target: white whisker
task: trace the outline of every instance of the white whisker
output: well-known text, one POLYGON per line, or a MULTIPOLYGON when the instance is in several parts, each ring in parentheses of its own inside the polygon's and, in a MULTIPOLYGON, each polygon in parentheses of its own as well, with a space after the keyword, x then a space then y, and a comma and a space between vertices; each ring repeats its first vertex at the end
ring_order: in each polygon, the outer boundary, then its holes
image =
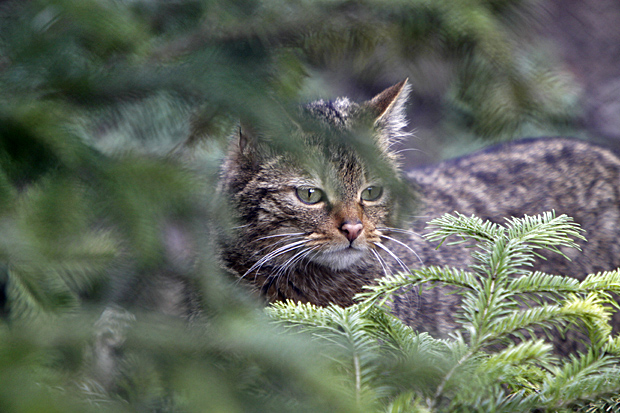
POLYGON ((302 260, 315 250, 319 246, 312 246, 314 247, 307 248, 301 251, 296 253, 293 257, 289 258, 283 265, 279 267, 277 271, 273 274, 269 274, 266 278, 261 287, 262 291, 267 283, 271 283, 276 282, 287 271, 287 284, 290 283, 289 278, 291 269, 296 262, 302 260))
POLYGON ((411 230, 389 227, 383 227, 379 228, 378 226, 377 230, 384 231, 400 233, 411 235, 416 235, 414 236, 422 237, 422 235, 411 230))
POLYGON ((286 253, 297 249, 307 243, 304 239, 303 241, 297 241, 280 247, 264 256, 251 266, 239 279, 242 279, 248 274, 255 270, 259 271, 262 266, 269 261, 277 257, 286 253))
POLYGON ((257 241, 263 240, 266 239, 274 238, 278 237, 295 236, 303 235, 305 233, 299 232, 295 233, 292 233, 276 234, 262 237, 257 239, 257 241))
POLYGON ((404 271, 409 273, 410 271, 409 269, 401 259, 396 256, 393 252, 381 243, 379 242, 374 242, 374 246, 375 245, 379 247, 388 253, 404 270, 404 271))
POLYGON ((293 267, 295 263, 301 260, 309 254, 316 246, 304 249, 298 252, 287 260, 278 270, 274 275, 276 278, 282 274, 283 272, 288 270, 293 267))
POLYGON ((407 249, 419 260, 422 265, 423 263, 423 261, 422 260, 416 252, 406 244, 394 238, 390 237, 386 235, 380 235, 381 238, 385 238, 392 241, 397 243, 401 245, 407 249))
POLYGON ((373 249, 370 249, 370 250, 376 258, 379 263, 381 266, 386 277, 387 276, 389 275, 386 267, 384 264, 382 257, 373 249))
POLYGON ((394 152, 395 154, 399 154, 405 152, 413 151, 418 152, 423 152, 419 149, 413 148, 406 148, 394 152))
POLYGON ((289 278, 291 271, 292 267, 298 262, 303 260, 309 256, 318 246, 314 246, 306 249, 296 254, 288 260, 284 264, 278 271, 274 277, 280 277, 285 270, 287 273, 287 283, 289 283, 289 278))
POLYGON ((253 257, 261 253, 265 250, 269 248, 275 247, 276 245, 292 241, 302 240, 305 239, 301 237, 291 236, 289 240, 289 238, 282 239, 275 242, 271 244, 269 244, 253 253, 252 256, 253 257))
POLYGON ((321 253, 320 246, 321 245, 316 245, 309 251, 314 252, 312 255, 313 256, 309 256, 305 266, 304 269, 304 271, 306 271, 308 266, 313 260, 317 255, 321 253))

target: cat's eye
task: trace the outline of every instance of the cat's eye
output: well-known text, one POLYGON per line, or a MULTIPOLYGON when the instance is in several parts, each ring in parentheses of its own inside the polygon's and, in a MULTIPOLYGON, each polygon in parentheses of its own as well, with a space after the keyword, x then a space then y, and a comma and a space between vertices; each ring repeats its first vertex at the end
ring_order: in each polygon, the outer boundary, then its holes
POLYGON ((379 199, 382 195, 383 193, 383 188, 379 186, 369 186, 361 192, 360 196, 362 200, 367 201, 375 201, 379 199))
POLYGON ((324 195, 323 191, 321 189, 313 187, 298 187, 296 190, 297 197, 303 202, 307 204, 315 204, 319 202, 323 199, 324 195))

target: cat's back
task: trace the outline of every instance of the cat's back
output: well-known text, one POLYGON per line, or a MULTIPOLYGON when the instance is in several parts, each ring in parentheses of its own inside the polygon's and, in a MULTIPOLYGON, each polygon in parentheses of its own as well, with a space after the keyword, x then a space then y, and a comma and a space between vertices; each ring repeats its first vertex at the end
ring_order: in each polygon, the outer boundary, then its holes
POLYGON ((432 196, 434 208, 459 208, 493 215, 514 211, 508 216, 523 214, 527 210, 554 207, 569 206, 574 213, 576 208, 591 210, 606 206, 617 205, 620 180, 620 160, 616 154, 606 148, 577 140, 562 138, 544 138, 540 139, 529 139, 497 145, 470 155, 442 162, 434 166, 418 168, 408 171, 407 176, 418 184, 427 196, 432 196))
POLYGON ((540 270, 580 277, 591 272, 613 269, 620 265, 620 176, 620 158, 609 149, 583 141, 563 138, 540 138, 523 140, 497 145, 476 153, 430 166, 409 170, 407 175, 419 189, 424 206, 415 228, 421 231, 421 222, 448 213, 456 211, 467 215, 474 214, 483 219, 503 223, 503 217, 533 215, 552 210, 559 214, 569 215, 586 230, 585 235, 589 242, 582 245, 583 253, 566 249, 567 255, 574 258, 571 263, 559 256, 548 255, 551 260, 540 264, 540 270))

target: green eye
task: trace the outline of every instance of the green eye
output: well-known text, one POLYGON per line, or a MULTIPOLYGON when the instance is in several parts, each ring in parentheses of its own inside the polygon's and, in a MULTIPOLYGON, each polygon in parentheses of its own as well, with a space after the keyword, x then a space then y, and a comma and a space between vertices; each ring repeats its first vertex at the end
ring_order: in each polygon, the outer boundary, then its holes
POLYGON ((370 186, 368 187, 362 191, 360 196, 362 200, 367 201, 375 201, 377 200, 381 197, 383 192, 383 188, 379 186, 370 186))
POLYGON ((321 189, 313 187, 300 187, 296 189, 297 197, 303 202, 307 204, 315 204, 319 202, 323 199, 324 195, 323 191, 321 189))

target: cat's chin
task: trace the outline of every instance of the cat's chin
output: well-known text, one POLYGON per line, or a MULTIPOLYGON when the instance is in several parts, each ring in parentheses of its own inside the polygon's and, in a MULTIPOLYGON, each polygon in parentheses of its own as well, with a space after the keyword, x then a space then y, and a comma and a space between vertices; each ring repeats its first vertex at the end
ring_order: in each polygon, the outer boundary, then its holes
POLYGON ((341 250, 324 252, 313 257, 312 262, 329 268, 333 270, 343 270, 358 267, 362 262, 366 254, 366 251, 353 248, 348 248, 341 250))

